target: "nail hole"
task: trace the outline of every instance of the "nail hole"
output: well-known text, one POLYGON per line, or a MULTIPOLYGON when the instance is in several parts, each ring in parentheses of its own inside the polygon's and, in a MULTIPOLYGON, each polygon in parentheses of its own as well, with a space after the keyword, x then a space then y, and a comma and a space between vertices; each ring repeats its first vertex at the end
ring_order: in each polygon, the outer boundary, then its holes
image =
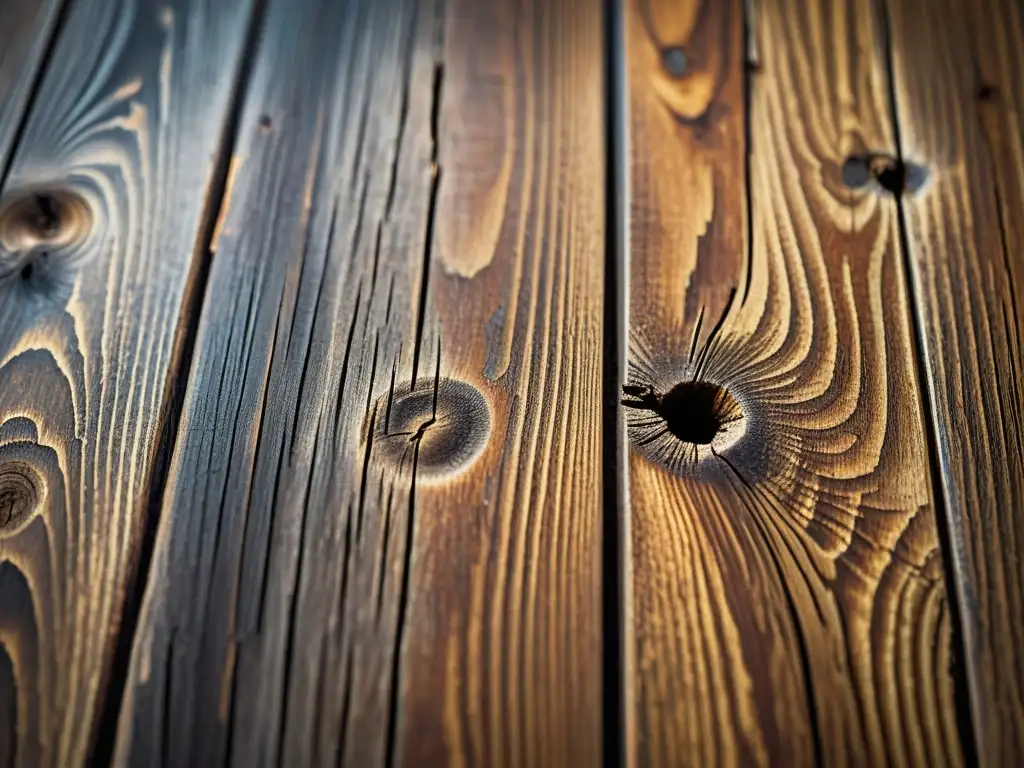
POLYGON ((688 66, 688 58, 684 50, 679 47, 671 47, 663 50, 662 55, 662 62, 665 69, 672 77, 678 78, 682 77, 686 74, 688 66))
POLYGON ((0 470, 0 533, 16 529, 35 511, 38 500, 39 479, 35 471, 22 461, 6 463, 0 470))
POLYGON ((272 126, 272 121, 269 115, 265 114, 260 114, 259 123, 260 127, 265 131, 271 130, 272 126))
POLYGON ((30 280, 33 272, 33 265, 30 263, 24 266, 21 271, 20 275, 22 280, 26 281, 30 280))

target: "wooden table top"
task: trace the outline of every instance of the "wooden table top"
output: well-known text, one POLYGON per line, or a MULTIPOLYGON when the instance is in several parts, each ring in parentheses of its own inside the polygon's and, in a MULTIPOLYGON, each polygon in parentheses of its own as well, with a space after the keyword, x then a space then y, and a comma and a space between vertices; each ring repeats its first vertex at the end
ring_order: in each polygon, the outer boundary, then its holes
POLYGON ((0 766, 721 766, 1024 765, 1024 201, 1024 3, 1006 0, 0 0, 0 766))

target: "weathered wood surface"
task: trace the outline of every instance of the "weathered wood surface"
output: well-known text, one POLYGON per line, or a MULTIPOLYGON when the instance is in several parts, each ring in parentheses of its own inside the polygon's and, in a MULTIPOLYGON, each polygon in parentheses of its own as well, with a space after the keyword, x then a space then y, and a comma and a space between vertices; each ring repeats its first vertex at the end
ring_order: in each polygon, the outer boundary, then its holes
POLYGON ((941 765, 961 762, 954 702, 950 616, 932 501, 928 454, 895 202, 870 175, 866 161, 843 168, 850 156, 894 152, 883 29, 876 15, 841 0, 757 2, 750 45, 746 47, 742 2, 631 0, 626 5, 625 36, 629 93, 630 261, 629 366, 624 398, 629 435, 631 557, 624 567, 632 595, 627 695, 637 722, 628 749, 634 765, 881 765, 941 765), (707 386, 671 391, 678 383, 694 379, 723 387, 728 395, 707 386), (745 88, 745 46, 750 56, 749 89, 745 88))
MULTIPOLYGON (((250 3, 90 1, 74 4, 62 28, 6 179, 0 204, 0 699, 2 752, 20 766, 81 766, 93 748, 111 674, 126 595, 130 592, 152 494, 160 491, 160 477, 153 473, 169 400, 168 389, 180 355, 181 308, 192 282, 195 244, 206 218, 207 201, 249 17, 250 3)), ((3 2, 4 25, 10 10, 27 6, 3 2)), ((34 42, 25 50, 31 59, 39 47, 34 42)))
POLYGON ((0 184, 10 157, 10 152, 23 119, 25 110, 51 38, 61 0, 4 0, 0 13, 0 184))
POLYGON ((950 512, 950 551, 964 626, 965 657, 979 757, 984 765, 1016 765, 1024 761, 1024 506, 1024 352, 1022 347, 1024 286, 1024 6, 1015 0, 954 1, 889 0, 896 104, 903 156, 926 170, 928 182, 916 193, 903 197, 919 312, 925 332, 924 361, 933 401, 945 501, 950 512))
POLYGON ((600 3, 569 0, 519 2, 271 0, 237 139, 185 405, 119 725, 116 763, 156 765, 598 765, 601 758, 601 564, 600 401, 603 288, 603 122, 600 3))

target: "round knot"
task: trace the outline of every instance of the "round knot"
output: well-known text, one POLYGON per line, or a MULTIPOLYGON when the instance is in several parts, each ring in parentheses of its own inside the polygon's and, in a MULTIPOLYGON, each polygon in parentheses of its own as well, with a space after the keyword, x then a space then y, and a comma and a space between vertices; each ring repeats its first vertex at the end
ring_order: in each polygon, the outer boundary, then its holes
POLYGON ((40 482, 38 474, 28 465, 20 461, 13 461, 0 466, 0 534, 18 530, 31 516, 38 506, 40 494, 40 482))
POLYGON ((421 379, 414 390, 405 385, 396 388, 394 392, 380 397, 374 410, 373 445, 374 453, 399 469, 415 460, 418 479, 427 481, 445 478, 459 473, 471 465, 482 452, 489 438, 491 423, 490 409, 484 395, 469 383, 444 378, 436 383, 431 379, 421 379))
POLYGON ((39 248, 63 248, 84 239, 92 225, 92 217, 89 206, 79 194, 69 190, 37 190, 22 193, 4 205, 0 213, 0 246, 11 253, 22 253, 39 248))

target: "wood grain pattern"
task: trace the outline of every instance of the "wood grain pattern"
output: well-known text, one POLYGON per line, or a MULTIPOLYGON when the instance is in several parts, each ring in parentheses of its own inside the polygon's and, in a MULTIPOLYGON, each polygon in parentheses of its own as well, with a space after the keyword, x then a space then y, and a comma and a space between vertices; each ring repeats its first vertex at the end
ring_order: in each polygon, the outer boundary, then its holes
POLYGON ((629 370, 624 399, 630 440, 631 602, 629 698, 637 713, 629 760, 635 765, 941 765, 961 762, 951 678, 950 616, 930 492, 929 463, 894 200, 870 177, 856 190, 843 183, 846 158, 873 153, 894 154, 882 29, 875 16, 844 0, 763 3, 629 0, 625 16, 629 116, 630 244, 629 370), (751 5, 756 57, 746 75, 743 5, 751 5), (707 382, 704 388, 672 388, 691 379, 707 382))
POLYGON ((271 0, 237 140, 186 402, 118 732, 117 764, 178 765, 597 765, 600 761, 601 676, 600 403, 603 255, 603 130, 600 4, 575 0, 474 2, 271 0))
POLYGON ((0 22, 0 184, 7 166, 17 131, 22 122, 32 87, 36 80, 57 18, 61 0, 4 0, 0 22))
MULTIPOLYGON (((15 742, 3 745, 18 766, 70 766, 84 764, 95 743, 127 591, 132 582, 155 480, 153 473, 177 360, 180 310, 190 285, 197 239, 206 218, 207 200, 251 6, 247 2, 213 5, 201 1, 147 2, 95 0, 72 6, 40 86, 0 200, 0 648, 0 711, 15 711, 15 742)), ((0 736, 11 737, 8 719, 0 736)))
POLYGON ((951 552, 962 613, 974 725, 982 765, 1014 765, 1024 761, 1024 461, 1024 358, 1022 352, 1024 289, 1024 37, 1024 7, 1014 0, 967 3, 891 0, 887 3, 891 26, 895 96, 903 155, 928 169, 930 182, 917 194, 903 198, 915 280, 918 311, 924 331, 924 360, 933 402, 945 500, 950 513, 951 552))

